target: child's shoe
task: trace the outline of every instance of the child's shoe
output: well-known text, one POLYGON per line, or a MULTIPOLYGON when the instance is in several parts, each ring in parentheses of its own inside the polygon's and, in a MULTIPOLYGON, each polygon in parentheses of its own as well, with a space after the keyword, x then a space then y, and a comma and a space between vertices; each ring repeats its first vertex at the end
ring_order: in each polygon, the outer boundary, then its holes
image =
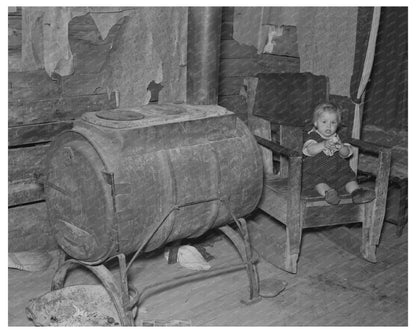
POLYGON ((340 199, 336 190, 335 189, 331 189, 325 192, 325 198, 326 202, 333 205, 337 205, 340 201, 340 199))
POLYGON ((361 188, 354 190, 351 194, 353 203, 356 204, 361 204, 370 202, 374 200, 375 198, 375 194, 374 190, 368 189, 361 188))

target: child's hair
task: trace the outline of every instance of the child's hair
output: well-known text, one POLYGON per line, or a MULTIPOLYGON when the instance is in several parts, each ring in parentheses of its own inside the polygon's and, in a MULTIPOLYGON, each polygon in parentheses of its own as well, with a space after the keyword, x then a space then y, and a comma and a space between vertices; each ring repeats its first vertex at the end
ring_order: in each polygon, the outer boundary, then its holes
POLYGON ((335 113, 337 116, 337 122, 340 123, 341 121, 341 112, 338 106, 332 103, 326 102, 322 103, 321 103, 315 107, 313 117, 313 122, 316 122, 321 115, 326 112, 335 113))

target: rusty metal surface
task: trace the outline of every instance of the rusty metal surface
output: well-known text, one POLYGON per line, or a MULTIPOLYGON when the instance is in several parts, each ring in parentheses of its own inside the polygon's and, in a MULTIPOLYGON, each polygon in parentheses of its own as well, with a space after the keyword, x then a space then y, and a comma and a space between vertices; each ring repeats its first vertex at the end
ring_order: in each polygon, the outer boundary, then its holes
POLYGON ((218 103, 218 81, 221 31, 222 7, 190 7, 188 10, 188 32, 187 55, 187 77, 186 102, 189 104, 202 104, 206 105, 218 103))
POLYGON ((150 105, 134 110, 145 116, 142 120, 122 121, 99 118, 94 111, 76 122, 73 129, 62 134, 52 144, 48 157, 46 193, 49 217, 59 245, 73 258, 90 263, 98 263, 118 253, 128 254, 138 250, 149 230, 162 221, 144 249, 149 252, 171 241, 191 237, 198 237, 210 229, 227 224, 232 220, 229 210, 238 218, 250 213, 256 206, 262 191, 262 161, 256 142, 245 125, 232 113, 218 106, 160 105, 150 105), (229 209, 224 203, 228 201, 229 209))

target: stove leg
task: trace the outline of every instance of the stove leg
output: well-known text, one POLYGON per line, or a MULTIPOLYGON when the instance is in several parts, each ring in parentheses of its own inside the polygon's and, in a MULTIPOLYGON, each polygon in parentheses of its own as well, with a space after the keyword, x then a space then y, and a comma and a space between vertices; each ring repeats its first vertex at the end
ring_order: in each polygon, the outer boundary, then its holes
POLYGON ((122 266, 120 268, 121 286, 118 285, 110 271, 102 264, 94 266, 82 263, 74 259, 70 259, 64 262, 57 270, 52 280, 51 291, 63 288, 64 286, 66 276, 69 270, 76 266, 80 265, 90 270, 100 281, 108 293, 116 309, 122 326, 134 326, 133 314, 131 310, 129 310, 131 307, 129 299, 126 271, 125 270, 125 262, 124 255, 119 255, 118 258, 122 266))
MULTIPOLYGON (((128 322, 132 324, 128 326, 134 326, 134 319, 133 312, 130 305, 129 287, 128 280, 125 255, 123 254, 118 254, 117 257, 119 262, 120 284, 122 302, 123 310, 126 316, 128 322)), ((130 289, 132 289, 131 287, 130 285, 130 289)))
POLYGON ((67 254, 62 249, 58 249, 58 262, 57 260, 58 269, 63 265, 67 258, 67 254))
POLYGON ((242 300, 242 303, 247 304, 252 304, 260 301, 261 299, 259 292, 259 282, 257 270, 252 254, 248 236, 248 231, 245 219, 239 219, 237 224, 240 231, 241 235, 240 235, 230 227, 227 224, 219 229, 230 239, 237 249, 243 261, 246 265, 246 269, 249 281, 249 300, 242 300))

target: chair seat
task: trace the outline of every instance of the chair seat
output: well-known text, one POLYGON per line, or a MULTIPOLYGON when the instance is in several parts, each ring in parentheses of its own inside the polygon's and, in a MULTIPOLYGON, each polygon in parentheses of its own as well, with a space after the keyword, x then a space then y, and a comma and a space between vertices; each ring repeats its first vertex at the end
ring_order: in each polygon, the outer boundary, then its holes
MULTIPOLYGON (((265 179, 265 184, 263 184, 278 195, 278 196, 287 197, 288 193, 288 178, 283 178, 277 175, 269 176, 265 179)), ((325 198, 315 191, 302 191, 301 196, 301 200, 308 202, 306 203, 313 202, 320 202, 330 205, 325 202, 325 198)), ((346 204, 352 202, 350 194, 345 191, 338 194, 341 200, 340 204, 346 204)))
MULTIPOLYGON (((312 194, 304 193, 301 196, 301 208, 303 211, 302 215, 304 216, 302 228, 307 228, 334 225, 362 222, 364 214, 364 205, 357 205, 352 203, 351 195, 347 193, 340 194, 341 202, 337 205, 332 205, 327 203, 321 195, 313 193, 312 194)), ((288 215, 287 207, 288 189, 288 182, 287 178, 283 178, 276 176, 266 178, 264 186, 263 194, 258 207, 284 224, 286 224, 288 215)))

